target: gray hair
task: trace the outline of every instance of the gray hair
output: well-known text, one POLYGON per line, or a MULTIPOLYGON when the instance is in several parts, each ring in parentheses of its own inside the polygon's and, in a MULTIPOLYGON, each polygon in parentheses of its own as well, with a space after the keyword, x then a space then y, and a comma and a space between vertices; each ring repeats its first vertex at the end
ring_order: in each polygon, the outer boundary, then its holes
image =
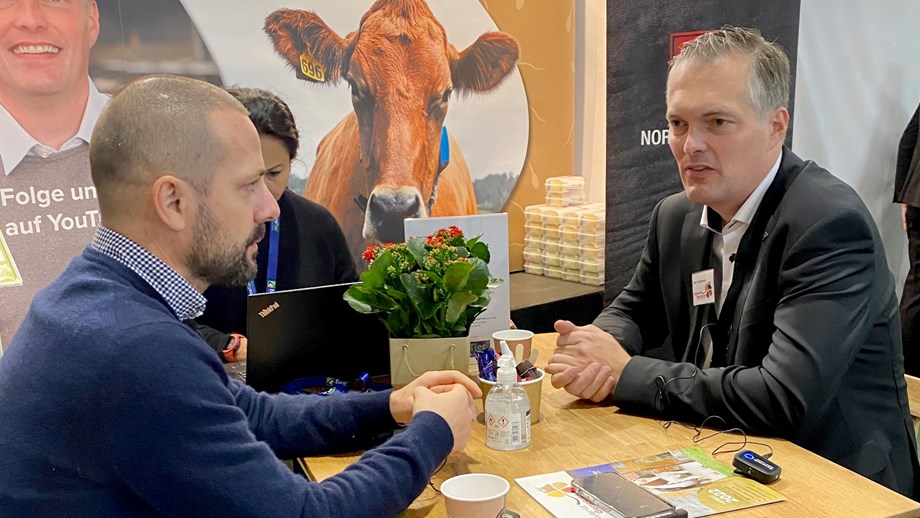
POLYGON ((205 82, 185 77, 162 75, 155 75, 139 79, 129 84, 108 102, 94 128, 90 146, 91 175, 97 190, 102 215, 113 214, 134 201, 133 189, 148 185, 163 174, 170 174, 189 182, 198 193, 207 193, 211 179, 222 158, 223 143, 213 130, 209 115, 218 110, 236 111, 248 117, 248 113, 242 104, 221 88, 205 82))
POLYGON ((751 66, 751 76, 749 80, 749 96, 761 119, 765 119, 775 110, 780 107, 788 107, 790 75, 790 66, 787 56, 780 46, 773 42, 766 41, 757 29, 728 26, 724 26, 720 29, 709 31, 694 39, 683 44, 679 54, 674 57, 670 64, 670 71, 684 63, 709 64, 729 56, 739 56, 748 58, 751 66))

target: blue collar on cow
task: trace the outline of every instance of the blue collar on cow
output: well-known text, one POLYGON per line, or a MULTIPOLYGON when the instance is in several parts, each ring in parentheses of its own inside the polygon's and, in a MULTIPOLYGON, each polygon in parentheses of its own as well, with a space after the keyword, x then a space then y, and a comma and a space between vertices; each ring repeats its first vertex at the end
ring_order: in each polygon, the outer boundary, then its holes
POLYGON ((450 161, 450 145, 446 126, 442 126, 439 154, 439 163, 437 172, 435 176, 430 196, 427 205, 428 216, 431 216, 432 207, 436 200, 437 189, 439 180, 442 172, 446 168, 450 161))
MULTIPOLYGON (((450 146, 448 134, 446 126, 442 126, 439 151, 439 162, 437 171, 434 180, 431 193, 427 203, 427 207, 428 215, 431 215, 432 208, 436 200, 437 188, 442 171, 450 164, 450 146)), ((364 195, 360 193, 354 197, 354 201, 358 207, 362 212, 366 212, 368 198, 364 195)))

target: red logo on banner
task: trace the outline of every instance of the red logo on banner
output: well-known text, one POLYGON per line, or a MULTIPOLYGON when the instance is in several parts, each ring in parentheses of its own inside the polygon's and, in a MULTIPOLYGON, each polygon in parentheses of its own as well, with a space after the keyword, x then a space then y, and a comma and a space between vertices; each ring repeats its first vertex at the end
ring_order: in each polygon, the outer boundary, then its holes
POLYGON ((680 51, 682 45, 687 42, 692 40, 705 33, 707 31, 688 31, 684 32, 676 32, 670 34, 670 49, 669 60, 674 58, 680 51))

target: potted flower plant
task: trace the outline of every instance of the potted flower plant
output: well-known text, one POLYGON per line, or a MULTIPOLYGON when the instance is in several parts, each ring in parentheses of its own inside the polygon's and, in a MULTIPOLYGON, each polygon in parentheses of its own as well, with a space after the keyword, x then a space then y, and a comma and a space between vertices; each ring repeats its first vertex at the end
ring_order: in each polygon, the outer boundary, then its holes
POLYGON ((490 257, 488 246, 477 237, 467 240, 462 231, 453 225, 425 237, 413 238, 404 243, 388 243, 382 246, 372 245, 364 251, 364 258, 369 264, 367 270, 361 274, 361 282, 350 287, 343 297, 357 312, 378 314, 390 334, 391 374, 393 386, 406 384, 424 371, 451 368, 466 372, 469 358, 469 329, 476 317, 486 309, 490 300, 490 290, 501 285, 501 279, 492 277, 488 269, 490 257))

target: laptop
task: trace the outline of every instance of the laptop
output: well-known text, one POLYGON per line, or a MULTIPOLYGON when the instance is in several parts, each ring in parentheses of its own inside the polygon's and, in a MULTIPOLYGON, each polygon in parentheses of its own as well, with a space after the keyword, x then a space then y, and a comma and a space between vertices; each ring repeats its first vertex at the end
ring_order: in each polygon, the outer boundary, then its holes
POLYGON ((257 294, 247 297, 247 331, 248 345, 245 380, 248 384, 258 391, 278 392, 285 383, 307 377, 333 377, 351 382, 364 373, 371 376, 390 375, 388 332, 377 316, 358 313, 343 300, 343 294, 351 284, 334 285, 257 294))

